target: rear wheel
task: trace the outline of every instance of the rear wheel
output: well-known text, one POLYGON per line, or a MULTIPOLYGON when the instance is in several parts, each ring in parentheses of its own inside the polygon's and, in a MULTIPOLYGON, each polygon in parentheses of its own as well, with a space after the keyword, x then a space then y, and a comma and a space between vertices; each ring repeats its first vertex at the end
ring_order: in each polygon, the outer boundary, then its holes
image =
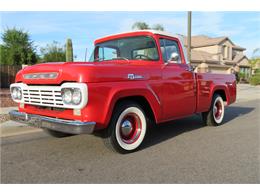
POLYGON ((60 132, 45 128, 44 130, 43 128, 44 131, 53 137, 60 138, 71 136, 74 134, 71 134, 60 132))
POLYGON ((219 94, 215 94, 213 97, 210 110, 207 112, 202 113, 202 118, 205 124, 209 126, 217 126, 222 124, 224 117, 224 110, 225 112, 224 102, 222 98, 219 94))
POLYGON ((145 113, 139 105, 133 102, 127 102, 123 102, 119 104, 116 108, 114 112, 109 126, 107 130, 108 135, 104 139, 105 145, 109 148, 120 153, 127 153, 132 152, 139 148, 143 141, 145 137, 147 128, 147 122, 146 118, 145 113))

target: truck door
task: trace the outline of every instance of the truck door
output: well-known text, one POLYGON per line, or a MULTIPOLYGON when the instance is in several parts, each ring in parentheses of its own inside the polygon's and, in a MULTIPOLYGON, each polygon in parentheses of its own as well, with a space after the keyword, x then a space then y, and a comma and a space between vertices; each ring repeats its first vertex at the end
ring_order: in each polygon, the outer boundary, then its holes
POLYGON ((185 116, 190 115, 194 113, 196 108, 196 103, 195 78, 193 71, 190 70, 189 65, 186 64, 181 46, 181 45, 178 39, 165 37, 160 37, 160 44, 161 52, 163 57, 164 63, 162 66, 163 90, 162 89, 163 97, 163 116, 164 120, 168 120, 185 116))

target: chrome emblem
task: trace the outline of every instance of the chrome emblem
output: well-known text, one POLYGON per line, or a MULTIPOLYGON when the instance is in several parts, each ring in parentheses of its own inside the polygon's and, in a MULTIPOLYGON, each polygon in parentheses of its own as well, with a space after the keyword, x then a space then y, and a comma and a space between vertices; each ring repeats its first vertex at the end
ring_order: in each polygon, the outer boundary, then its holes
POLYGON ((49 73, 35 73, 27 74, 23 75, 24 79, 56 79, 58 75, 59 74, 55 72, 51 72, 49 73))
POLYGON ((130 80, 143 79, 144 79, 144 76, 140 75, 130 74, 128 74, 128 79, 130 80))

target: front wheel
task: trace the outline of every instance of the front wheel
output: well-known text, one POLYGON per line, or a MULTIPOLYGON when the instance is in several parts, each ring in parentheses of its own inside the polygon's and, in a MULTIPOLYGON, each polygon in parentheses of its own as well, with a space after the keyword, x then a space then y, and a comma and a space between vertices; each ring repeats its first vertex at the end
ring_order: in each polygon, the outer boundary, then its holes
POLYGON ((114 112, 109 126, 107 130, 108 135, 104 139, 105 145, 111 149, 120 153, 127 153, 135 151, 142 143, 145 137, 147 128, 147 122, 146 118, 145 113, 139 105, 133 102, 121 102, 116 108, 114 112))
POLYGON ((209 126, 217 126, 222 124, 224 117, 224 110, 225 112, 224 102, 222 98, 219 94, 215 94, 213 97, 211 105, 210 110, 207 112, 202 113, 202 118, 205 124, 209 126))

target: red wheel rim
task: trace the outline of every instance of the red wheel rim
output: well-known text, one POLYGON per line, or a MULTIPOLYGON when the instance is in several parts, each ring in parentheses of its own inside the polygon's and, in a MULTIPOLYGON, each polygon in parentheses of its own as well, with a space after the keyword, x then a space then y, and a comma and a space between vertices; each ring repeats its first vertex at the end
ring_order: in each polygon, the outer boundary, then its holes
POLYGON ((216 102, 214 106, 214 113, 215 119, 219 120, 222 116, 223 111, 222 104, 219 100, 217 101, 216 102))
POLYGON ((137 141, 141 133, 141 129, 142 127, 140 118, 136 114, 132 113, 129 113, 123 118, 120 124, 120 137, 123 142, 129 144, 131 144, 137 141))

